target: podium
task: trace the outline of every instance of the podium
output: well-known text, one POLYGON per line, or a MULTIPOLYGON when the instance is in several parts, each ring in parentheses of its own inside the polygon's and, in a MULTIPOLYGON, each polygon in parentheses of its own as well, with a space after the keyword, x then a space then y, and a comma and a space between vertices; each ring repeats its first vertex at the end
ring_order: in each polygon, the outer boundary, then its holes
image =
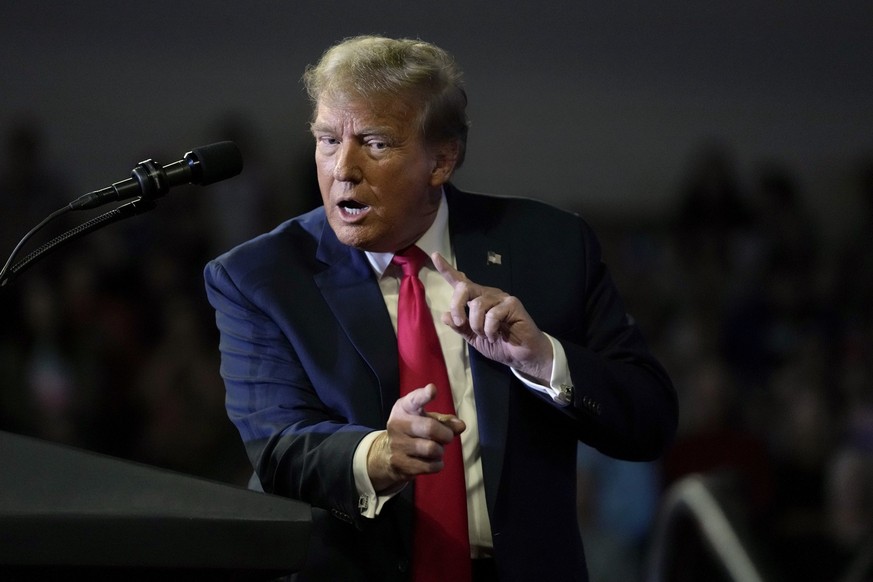
POLYGON ((135 463, 23 436, 0 431, 0 580, 56 580, 75 573, 89 580, 268 580, 298 571, 305 558, 311 526, 311 510, 304 503, 135 463))

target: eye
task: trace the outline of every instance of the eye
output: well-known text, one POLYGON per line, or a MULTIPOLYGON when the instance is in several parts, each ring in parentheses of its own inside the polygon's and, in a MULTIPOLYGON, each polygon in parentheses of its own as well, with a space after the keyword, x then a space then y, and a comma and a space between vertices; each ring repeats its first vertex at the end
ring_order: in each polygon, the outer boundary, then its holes
POLYGON ((383 140, 374 139, 367 141, 367 146, 371 149, 377 151, 381 151, 387 149, 389 146, 388 142, 383 140))
POLYGON ((339 140, 331 136, 327 135, 317 136, 317 142, 320 144, 332 146, 333 145, 337 145, 339 142, 339 140))

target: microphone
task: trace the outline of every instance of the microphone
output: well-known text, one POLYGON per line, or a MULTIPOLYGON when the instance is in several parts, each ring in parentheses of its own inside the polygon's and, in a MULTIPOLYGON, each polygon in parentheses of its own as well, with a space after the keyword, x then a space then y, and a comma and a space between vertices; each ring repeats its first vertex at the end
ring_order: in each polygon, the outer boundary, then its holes
POLYGON ((172 187, 188 183, 202 185, 206 185, 230 178, 240 173, 243 166, 242 155, 233 141, 223 141, 195 148, 185 154, 183 159, 168 165, 163 166, 151 159, 141 162, 132 170, 131 177, 115 183, 108 187, 88 193, 69 203, 69 210, 81 210, 94 208, 110 202, 136 197, 147 199, 153 199, 163 196, 172 187))

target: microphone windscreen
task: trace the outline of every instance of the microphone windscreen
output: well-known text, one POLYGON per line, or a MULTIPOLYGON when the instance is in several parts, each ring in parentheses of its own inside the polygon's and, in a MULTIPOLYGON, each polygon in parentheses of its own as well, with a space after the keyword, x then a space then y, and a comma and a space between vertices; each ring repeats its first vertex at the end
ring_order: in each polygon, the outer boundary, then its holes
POLYGON ((242 172, 243 164, 241 152, 235 143, 231 141, 223 141, 192 149, 186 157, 193 156, 199 163, 199 179, 193 182, 202 185, 208 185, 234 176, 242 172))

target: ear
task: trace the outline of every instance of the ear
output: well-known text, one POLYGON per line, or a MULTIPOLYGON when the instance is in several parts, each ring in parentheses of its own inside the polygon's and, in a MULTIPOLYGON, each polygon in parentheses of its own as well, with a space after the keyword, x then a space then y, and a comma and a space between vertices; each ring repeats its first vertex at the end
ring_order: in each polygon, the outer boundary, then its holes
POLYGON ((430 180, 431 187, 441 186, 448 182, 455 168, 459 153, 459 144, 455 139, 432 146, 433 160, 433 165, 430 180))

